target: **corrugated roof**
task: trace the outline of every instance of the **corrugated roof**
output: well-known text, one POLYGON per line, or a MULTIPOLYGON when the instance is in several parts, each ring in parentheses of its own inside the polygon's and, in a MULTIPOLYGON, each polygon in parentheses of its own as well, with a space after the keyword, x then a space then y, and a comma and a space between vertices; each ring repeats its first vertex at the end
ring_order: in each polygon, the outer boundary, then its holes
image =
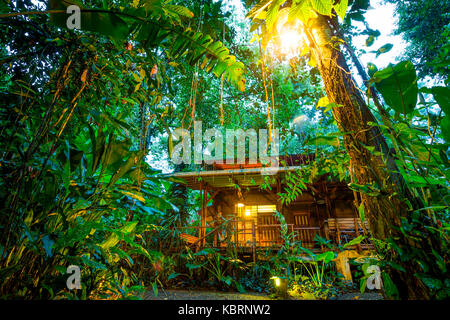
POLYGON ((195 190, 199 190, 202 183, 207 185, 212 188, 233 188, 237 184, 241 187, 257 187, 262 185, 267 177, 269 182, 274 186, 276 182, 271 179, 279 177, 287 172, 295 171, 303 168, 303 166, 288 166, 290 167, 266 168, 252 168, 240 169, 218 170, 201 171, 195 172, 179 172, 166 175, 170 180, 185 184, 188 187, 195 190))

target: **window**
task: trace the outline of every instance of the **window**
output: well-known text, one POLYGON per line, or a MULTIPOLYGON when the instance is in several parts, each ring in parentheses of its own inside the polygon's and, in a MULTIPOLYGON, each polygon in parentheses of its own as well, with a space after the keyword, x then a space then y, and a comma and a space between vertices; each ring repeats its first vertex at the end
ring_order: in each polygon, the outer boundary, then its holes
POLYGON ((256 218, 259 214, 266 215, 272 215, 276 210, 276 205, 246 205, 242 206, 236 205, 236 209, 237 215, 239 218, 248 219, 252 219, 256 218))

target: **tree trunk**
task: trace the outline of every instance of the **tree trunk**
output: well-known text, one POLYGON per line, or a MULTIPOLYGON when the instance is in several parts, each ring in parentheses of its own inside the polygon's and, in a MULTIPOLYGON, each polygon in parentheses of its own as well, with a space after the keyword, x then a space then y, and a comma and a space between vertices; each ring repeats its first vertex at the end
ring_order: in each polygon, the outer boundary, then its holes
POLYGON ((418 261, 423 260, 430 268, 429 272, 435 275, 443 273, 437 270, 436 262, 431 253, 433 248, 436 252, 442 252, 439 239, 424 227, 433 223, 426 215, 420 215, 419 231, 420 237, 414 241, 411 237, 406 237, 401 230, 402 221, 411 221, 411 212, 403 199, 408 199, 414 210, 421 208, 421 201, 412 195, 406 186, 403 178, 398 171, 393 156, 390 152, 387 144, 378 127, 369 126, 368 122, 377 122, 364 100, 352 77, 342 52, 338 48, 340 44, 333 44, 331 38, 335 35, 330 23, 325 16, 319 16, 308 34, 311 49, 316 59, 318 68, 322 77, 329 100, 343 107, 333 108, 333 115, 340 131, 348 133, 343 136, 345 147, 351 159, 354 170, 354 178, 356 183, 362 185, 376 185, 380 190, 380 194, 376 196, 370 196, 361 192, 361 199, 365 209, 365 215, 368 220, 372 236, 383 241, 394 240, 401 250, 401 254, 396 250, 389 250, 390 260, 403 267, 405 271, 389 268, 388 272, 397 288, 401 299, 429 299, 431 294, 427 286, 413 274, 423 273, 418 261), (374 146, 375 150, 382 153, 383 157, 374 155, 364 146, 374 146))

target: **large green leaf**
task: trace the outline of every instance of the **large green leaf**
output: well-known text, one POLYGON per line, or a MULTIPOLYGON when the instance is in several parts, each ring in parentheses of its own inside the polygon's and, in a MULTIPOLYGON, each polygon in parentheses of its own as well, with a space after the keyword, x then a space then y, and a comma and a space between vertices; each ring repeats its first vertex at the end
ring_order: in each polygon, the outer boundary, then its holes
POLYGON ((442 119, 440 123, 442 134, 444 138, 445 138, 447 142, 450 142, 450 114, 442 118, 442 119))
MULTIPOLYGON (((81 10, 81 29, 100 33, 118 39, 127 40, 130 36, 130 30, 124 19, 135 22, 133 30, 137 32, 136 40, 144 47, 149 49, 164 48, 171 54, 172 58, 184 58, 192 65, 203 59, 200 67, 220 78, 223 74, 226 81, 228 81, 241 91, 245 90, 245 66, 235 58, 221 42, 216 42, 209 36, 172 22, 176 14, 188 17, 192 16, 190 11, 179 6, 173 5, 165 5, 160 12, 167 16, 152 17, 158 12, 151 12, 160 6, 151 5, 146 11, 141 8, 130 10, 129 8, 123 12, 115 12, 102 9, 86 9, 80 4, 72 0, 50 0, 50 8, 66 10, 67 7, 74 4, 79 6, 81 10)), ((65 13, 51 13, 51 22, 60 27, 66 28, 66 23, 69 15, 65 13)), ((179 19, 174 19, 179 22, 179 19)))
POLYGON ((335 4, 334 8, 336 12, 341 18, 343 20, 344 20, 347 10, 348 4, 348 0, 341 0, 336 4, 335 4))
POLYGON ((418 92, 416 72, 413 64, 409 61, 404 61, 395 65, 391 65, 384 69, 374 73, 373 78, 377 89, 379 90, 387 104, 396 111, 403 114, 410 114, 414 109, 417 102, 418 92))
POLYGON ((338 146, 338 144, 337 137, 329 136, 318 136, 310 139, 308 139, 307 144, 310 145, 327 145, 338 146))
POLYGON ((129 234, 134 231, 136 227, 138 222, 136 221, 132 221, 134 222, 129 222, 124 225, 123 227, 118 230, 114 230, 110 236, 99 246, 106 250, 114 246, 120 241, 121 237, 122 237, 129 234))
POLYGON ((389 297, 396 298, 398 298, 398 290, 396 286, 393 282, 389 275, 385 272, 382 272, 382 277, 384 290, 386 295, 389 297))
POLYGON ((368 66, 368 73, 370 76, 371 78, 378 70, 378 69, 375 64, 369 62, 367 66, 368 66))
POLYGON ((352 239, 352 240, 345 244, 344 245, 343 247, 346 248, 351 246, 356 245, 362 242, 366 237, 367 236, 361 235, 356 238, 352 239))
POLYGON ((112 176, 110 181, 108 185, 109 186, 113 185, 115 183, 127 173, 138 163, 140 163, 145 155, 145 151, 130 151, 132 152, 128 152, 129 156, 129 157, 112 176))
POLYGON ((332 11, 333 5, 333 0, 311 0, 311 4, 314 10, 320 14, 330 16, 332 11))
POLYGON ((434 98, 441 108, 445 113, 448 116, 450 116, 450 88, 446 87, 442 87, 436 86, 431 89, 431 93, 432 93, 434 98))
POLYGON ((316 262, 323 261, 325 264, 330 262, 331 261, 335 258, 335 253, 331 251, 327 251, 315 256, 315 259, 314 259, 316 262))
MULTIPOLYGON (((116 39, 126 39, 129 34, 129 29, 127 23, 115 13, 111 12, 104 12, 104 10, 90 9, 85 8, 81 3, 71 0, 50 0, 50 9, 55 10, 61 9, 65 10, 72 5, 76 5, 80 8, 81 14, 80 20, 81 22, 81 29, 87 31, 97 32, 107 36, 110 36, 116 39)), ((67 19, 72 15, 69 13, 52 13, 50 16, 50 21, 56 25, 63 28, 67 28, 67 19)))
POLYGON ((92 143, 92 172, 96 172, 95 171, 98 167, 100 165, 100 161, 104 153, 105 149, 106 142, 106 138, 103 132, 104 131, 99 129, 98 134, 96 139, 94 131, 91 126, 89 126, 89 130, 92 143))
POLYGON ((295 19, 298 19, 306 25, 307 25, 308 21, 312 16, 314 14, 315 14, 311 9, 310 5, 305 0, 301 0, 293 3, 289 11, 288 18, 288 22, 295 21, 295 19))
POLYGON ((362 223, 364 224, 365 222, 365 209, 364 204, 362 201, 358 208, 358 212, 362 223))
POLYGON ((382 54, 389 52, 393 47, 393 44, 387 43, 389 44, 386 44, 379 48, 376 52, 376 57, 377 57, 382 54))
POLYGON ((266 18, 266 24, 268 32, 270 32, 271 31, 278 16, 280 6, 286 0, 274 0, 269 7, 267 11, 266 18))
POLYGON ((109 142, 107 150, 108 150, 103 159, 102 164, 107 167, 111 165, 119 163, 129 155, 131 144, 131 140, 127 139, 129 140, 119 141, 111 141, 109 142))

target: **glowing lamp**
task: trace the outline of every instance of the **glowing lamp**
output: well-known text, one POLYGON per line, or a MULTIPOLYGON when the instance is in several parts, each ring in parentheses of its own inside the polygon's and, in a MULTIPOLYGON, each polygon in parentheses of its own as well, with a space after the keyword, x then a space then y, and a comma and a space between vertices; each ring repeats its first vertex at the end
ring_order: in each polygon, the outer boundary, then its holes
POLYGON ((248 208, 245 212, 245 216, 249 217, 250 215, 251 217, 251 212, 248 208))
POLYGON ((276 288, 277 287, 279 287, 281 283, 280 278, 276 277, 274 280, 276 288))
POLYGON ((237 206, 239 208, 243 208, 245 205, 242 203, 238 203, 237 206))
POLYGON ((276 295, 283 298, 287 298, 287 280, 286 278, 282 278, 275 276, 274 275, 271 279, 274 281, 275 291, 276 295))

